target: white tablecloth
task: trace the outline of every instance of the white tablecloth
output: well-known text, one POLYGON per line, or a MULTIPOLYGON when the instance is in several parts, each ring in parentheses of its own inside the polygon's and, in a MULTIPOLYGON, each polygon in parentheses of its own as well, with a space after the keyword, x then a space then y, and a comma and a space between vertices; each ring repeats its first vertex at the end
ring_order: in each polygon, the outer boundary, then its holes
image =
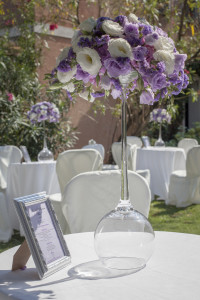
POLYGON ((199 282, 200 274, 200 258, 199 254, 200 244, 200 236, 198 235, 164 232, 156 232, 156 239, 155 250, 146 267, 138 272, 125 276, 119 276, 116 270, 96 269, 100 264, 95 253, 93 240, 94 238, 94 233, 84 233, 65 236, 67 244, 71 254, 72 260, 72 264, 40 282, 32 258, 28 262, 26 271, 19 270, 14 272, 10 271, 12 263, 12 257, 18 247, 13 248, 0 254, 0 300, 10 299, 33 300, 48 299, 65 300, 63 299, 76 300, 134 300, 195 300, 199 300, 200 296, 200 286, 199 282), (96 274, 93 278, 91 273, 96 274))
POLYGON ((173 171, 178 170, 185 170, 186 166, 186 159, 184 150, 180 148, 172 147, 150 147, 146 148, 137 149, 137 164, 136 169, 150 169, 150 186, 152 195, 158 195, 162 200, 167 200, 168 196, 168 191, 170 176, 173 171))
POLYGON ((19 229, 19 222, 15 210, 13 203, 13 199, 19 197, 39 192, 46 191, 47 194, 59 193, 60 191, 59 185, 56 172, 56 163, 54 160, 53 162, 49 162, 39 163, 41 162, 24 163, 20 164, 20 163, 11 164, 9 168, 8 175, 8 182, 6 194, 6 200, 7 198, 9 216, 11 224, 13 229, 19 229))

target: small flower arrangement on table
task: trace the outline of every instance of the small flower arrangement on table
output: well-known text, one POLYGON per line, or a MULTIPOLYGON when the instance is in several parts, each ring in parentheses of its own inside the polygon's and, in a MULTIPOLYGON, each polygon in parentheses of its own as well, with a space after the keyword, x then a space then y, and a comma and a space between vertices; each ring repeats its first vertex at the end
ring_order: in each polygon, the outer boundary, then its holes
POLYGON ((58 109, 54 103, 43 101, 45 102, 39 102, 32 106, 30 111, 28 111, 27 116, 31 123, 34 124, 43 122, 44 136, 44 140, 43 149, 39 152, 38 156, 38 160, 41 161, 45 162, 46 161, 50 161, 54 159, 53 157, 53 153, 48 149, 47 145, 46 136, 45 121, 47 121, 51 123, 57 123, 59 122, 60 114, 58 109))
POLYGON ((171 123, 171 116, 167 111, 166 109, 158 108, 156 109, 154 109, 150 114, 150 122, 159 123, 159 135, 158 139, 155 143, 155 146, 165 146, 165 144, 163 140, 162 139, 162 131, 161 129, 162 123, 171 123))
POLYGON ((158 108, 156 109, 154 109, 150 114, 150 122, 161 123, 165 122, 170 123, 171 123, 171 116, 167 111, 166 109, 158 108))

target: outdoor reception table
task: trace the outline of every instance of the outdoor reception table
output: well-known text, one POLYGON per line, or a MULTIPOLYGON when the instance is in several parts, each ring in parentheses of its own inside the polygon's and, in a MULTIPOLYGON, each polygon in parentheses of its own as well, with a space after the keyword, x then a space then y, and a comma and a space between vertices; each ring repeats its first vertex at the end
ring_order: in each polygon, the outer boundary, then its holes
POLYGON ((137 148, 137 160, 136 169, 150 169, 150 186, 152 195, 158 195, 162 200, 167 200, 168 196, 168 189, 170 177, 171 173, 176 170, 185 170, 186 166, 186 159, 184 150, 180 148, 174 147, 150 147, 146 148, 137 148))
POLYGON ((61 300, 65 299, 76 300, 109 300, 113 299, 118 300, 124 299, 129 300, 173 300, 198 300, 200 296, 200 286, 199 282, 200 274, 200 258, 199 254, 200 244, 200 236, 198 235, 167 232, 155 232, 155 249, 153 254, 146 267, 138 272, 125 276, 126 272, 102 268, 100 263, 97 259, 94 249, 94 233, 85 233, 73 234, 65 236, 68 247, 71 254, 72 262, 69 266, 52 275, 43 280, 39 280, 32 258, 28 261, 26 270, 10 271, 12 263, 12 256, 18 248, 18 246, 4 252, 0 256, 0 299, 21 299, 25 300, 52 299, 61 300))
POLYGON ((19 222, 15 210, 13 203, 13 199, 19 197, 27 195, 44 191, 48 194, 60 193, 60 190, 56 172, 56 161, 51 162, 47 162, 39 163, 41 162, 21 163, 15 163, 10 165, 8 172, 8 182, 6 194, 7 201, 8 205, 8 209, 10 221, 13 229, 19 229, 19 222))

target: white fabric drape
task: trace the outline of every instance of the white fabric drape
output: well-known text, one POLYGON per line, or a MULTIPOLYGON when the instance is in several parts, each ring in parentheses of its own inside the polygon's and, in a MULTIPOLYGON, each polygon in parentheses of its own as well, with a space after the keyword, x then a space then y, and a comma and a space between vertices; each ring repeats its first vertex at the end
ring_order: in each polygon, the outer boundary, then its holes
POLYGON ((150 179, 150 185, 151 191, 153 195, 158 195, 163 200, 167 200, 168 196, 168 189, 170 178, 171 173, 175 170, 185 170, 185 164, 186 162, 184 150, 179 148, 171 147, 149 147, 145 148, 137 149, 137 169, 149 169, 151 178, 150 179))
POLYGON ((178 207, 185 207, 192 204, 200 204, 200 146, 195 146, 188 151, 186 162, 186 171, 179 170, 172 173, 170 179, 168 200, 167 198, 166 204, 176 205, 178 207))
MULTIPOLYGON (((121 171, 117 170, 115 171, 99 171, 83 173, 73 178, 66 187, 63 194, 63 213, 68 223, 72 233, 88 231, 94 231, 98 223, 103 216, 117 206, 120 198, 121 171)), ((134 208, 139 211, 147 217, 149 212, 151 197, 150 190, 147 182, 143 177, 132 171, 128 171, 129 190, 130 200, 134 208)))
POLYGON ((10 224, 9 219, 8 208, 8 204, 6 200, 6 193, 8 177, 8 169, 10 164, 14 162, 20 162, 22 158, 22 154, 21 150, 17 147, 15 146, 10 145, 6 146, 0 146, 0 241, 4 241, 5 242, 9 240, 12 234, 12 227, 10 224))
POLYGON ((142 141, 140 137, 134 136, 127 136, 127 143, 133 145, 135 145, 140 148, 142 147, 142 141))

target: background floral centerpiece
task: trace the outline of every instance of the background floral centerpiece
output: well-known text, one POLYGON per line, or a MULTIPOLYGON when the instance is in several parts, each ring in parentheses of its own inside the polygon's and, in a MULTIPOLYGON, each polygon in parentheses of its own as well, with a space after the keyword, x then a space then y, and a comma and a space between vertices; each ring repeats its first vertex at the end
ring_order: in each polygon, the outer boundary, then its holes
POLYGON ((158 108, 159 109, 154 109, 150 114, 150 122, 158 123, 159 125, 159 135, 158 139, 155 143, 155 146, 165 146, 165 144, 163 140, 162 139, 162 123, 171 123, 171 116, 167 111, 166 109, 158 108))
POLYGON ((150 122, 161 123, 165 122, 170 123, 171 123, 171 116, 167 111, 166 109, 158 108, 159 109, 154 109, 150 114, 150 122))
POLYGON ((39 102, 32 106, 30 111, 28 111, 27 116, 32 124, 41 123, 42 121, 43 127, 44 140, 43 149, 39 152, 38 156, 38 160, 41 161, 45 161, 52 160, 54 159, 53 154, 48 148, 47 146, 46 135, 45 121, 52 123, 57 123, 59 122, 60 114, 58 109, 55 104, 50 102, 45 101, 43 102, 39 102))

